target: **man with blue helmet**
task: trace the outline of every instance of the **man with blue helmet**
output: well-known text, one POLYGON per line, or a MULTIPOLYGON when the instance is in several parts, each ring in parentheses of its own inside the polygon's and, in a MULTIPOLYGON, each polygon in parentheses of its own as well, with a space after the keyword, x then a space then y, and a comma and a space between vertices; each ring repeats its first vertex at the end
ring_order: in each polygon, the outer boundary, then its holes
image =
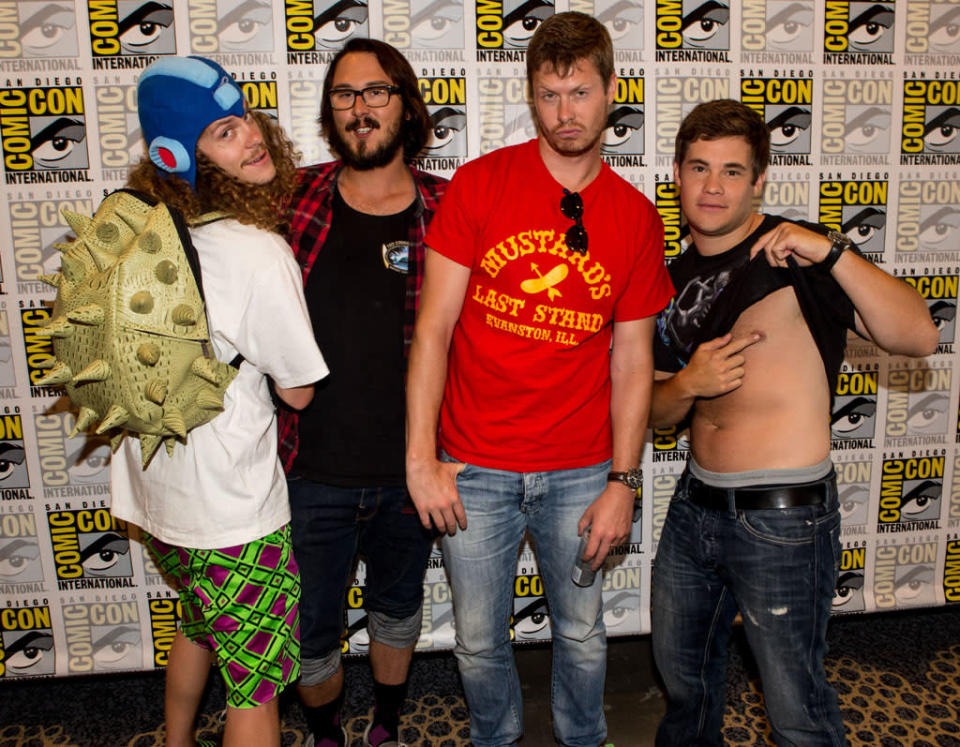
POLYGON ((280 745, 278 694, 299 675, 299 571, 292 554, 286 481, 276 453, 276 423, 267 378, 272 379, 278 397, 293 407, 303 407, 313 395, 313 383, 328 373, 316 344, 301 287, 300 272, 287 244, 276 232, 282 203, 291 195, 296 178, 292 144, 269 118, 247 110, 240 88, 221 67, 204 58, 165 57, 148 66, 138 82, 138 106, 148 157, 132 169, 127 187, 182 214, 198 256, 212 347, 219 361, 243 361, 225 393, 222 414, 191 431, 187 443, 149 460, 143 468, 140 441, 126 438, 112 461, 112 513, 138 526, 156 563, 178 589, 183 622, 170 651, 165 698, 166 745, 194 745, 194 719, 211 663, 215 662, 226 684, 227 706, 223 744, 280 745))

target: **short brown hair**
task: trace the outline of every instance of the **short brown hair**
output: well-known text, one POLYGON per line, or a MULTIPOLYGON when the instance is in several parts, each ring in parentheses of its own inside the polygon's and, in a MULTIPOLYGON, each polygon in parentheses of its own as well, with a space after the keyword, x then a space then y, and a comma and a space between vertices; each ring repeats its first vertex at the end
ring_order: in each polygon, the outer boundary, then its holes
POLYGON ((420 92, 418 80, 410 64, 398 50, 383 41, 366 38, 353 38, 348 41, 330 63, 323 85, 319 120, 323 136, 330 142, 330 132, 335 126, 329 95, 338 63, 347 54, 353 52, 373 54, 386 74, 400 90, 405 116, 402 123, 402 133, 404 161, 410 163, 426 145, 433 130, 433 124, 420 92))
POLYGON ((127 186, 150 197, 180 210, 189 224, 205 213, 216 211, 226 212, 240 222, 268 230, 279 230, 283 221, 282 211, 294 191, 297 179, 296 168, 298 157, 293 145, 275 120, 260 112, 251 111, 250 115, 256 119, 276 170, 276 177, 266 185, 246 184, 226 173, 198 151, 196 187, 195 193, 185 180, 175 175, 160 171, 147 156, 130 170, 127 186))
POLYGON ((737 101, 730 99, 720 99, 697 105, 682 121, 675 141, 675 161, 678 166, 682 165, 690 144, 700 139, 713 140, 725 137, 742 137, 751 147, 753 183, 766 169, 769 161, 770 139, 769 130, 764 120, 756 111, 737 101))
POLYGON ((605 26, 592 16, 579 12, 570 11, 556 14, 546 19, 533 35, 526 53, 527 81, 532 90, 534 74, 545 64, 549 64, 559 77, 565 77, 578 61, 585 59, 591 61, 603 80, 605 86, 609 84, 613 76, 614 70, 612 41, 605 26))

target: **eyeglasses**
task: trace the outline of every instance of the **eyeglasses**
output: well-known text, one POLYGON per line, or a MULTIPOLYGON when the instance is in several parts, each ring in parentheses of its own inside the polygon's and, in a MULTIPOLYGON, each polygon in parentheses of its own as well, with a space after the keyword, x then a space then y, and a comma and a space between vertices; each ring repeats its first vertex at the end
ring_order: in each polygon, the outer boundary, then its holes
POLYGON ((588 249, 588 236, 582 221, 584 210, 583 201, 578 192, 570 192, 564 188, 564 196, 561 200, 560 207, 562 214, 576 223, 568 229, 565 235, 566 244, 571 251, 586 254, 588 249))
POLYGON ((399 94, 402 90, 397 86, 376 85, 367 87, 360 90, 345 88, 334 89, 329 92, 329 100, 333 109, 338 110, 345 110, 350 109, 354 106, 356 98, 359 95, 367 106, 373 108, 381 108, 388 105, 391 94, 399 94))

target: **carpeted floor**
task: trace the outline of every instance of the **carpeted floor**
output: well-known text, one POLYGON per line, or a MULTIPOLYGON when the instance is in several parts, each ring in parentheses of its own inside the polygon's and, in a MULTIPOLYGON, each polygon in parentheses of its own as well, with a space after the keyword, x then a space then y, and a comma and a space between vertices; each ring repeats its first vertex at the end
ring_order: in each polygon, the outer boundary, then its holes
MULTIPOLYGON (((890 747, 960 747, 960 607, 834 619, 831 625, 828 672, 839 693, 851 744, 890 747)), ((110 676, 0 682, 0 747, 36 747, 54 745, 146 747, 162 743, 162 672, 110 676)), ((415 657, 408 702, 405 710, 403 740, 423 747, 457 747, 468 744, 468 718, 453 657, 445 653, 415 657)), ((642 747, 653 742, 652 726, 664 704, 644 687, 634 698, 622 683, 636 683, 637 673, 649 671, 648 638, 612 639, 608 683, 609 742, 616 747, 642 747)), ((730 745, 771 745, 759 685, 742 636, 736 636, 731 647, 728 700, 723 739, 730 745)), ((347 696, 344 709, 348 732, 357 746, 366 724, 372 686, 365 662, 351 658, 346 665, 347 696)), ((529 698, 524 712, 529 733, 523 747, 547 747, 549 741, 547 693, 529 698)), ((222 687, 213 678, 203 709, 199 737, 216 739, 221 729, 222 687)), ((295 698, 286 696, 281 706, 285 746, 301 745, 304 739, 303 718, 295 698)), ((544 667, 550 653, 540 648, 517 651, 521 676, 527 678, 544 667)))

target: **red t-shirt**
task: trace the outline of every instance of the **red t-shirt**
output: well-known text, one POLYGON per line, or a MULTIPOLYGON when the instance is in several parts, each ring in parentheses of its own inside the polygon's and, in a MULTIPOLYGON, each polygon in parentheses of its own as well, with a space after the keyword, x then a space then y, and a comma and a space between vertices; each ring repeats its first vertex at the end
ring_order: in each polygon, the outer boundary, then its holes
POLYGON ((604 164, 599 175, 580 193, 584 204, 583 222, 590 239, 587 256, 567 250, 564 233, 574 223, 560 212, 563 189, 543 164, 536 139, 521 145, 503 148, 463 165, 455 174, 425 237, 428 247, 472 270, 462 311, 452 337, 445 393, 440 415, 440 445, 456 459, 489 468, 522 472, 567 469, 595 464, 611 457, 610 396, 610 352, 613 321, 629 321, 654 315, 664 307, 674 292, 663 260, 663 225, 653 205, 638 191, 604 164))

